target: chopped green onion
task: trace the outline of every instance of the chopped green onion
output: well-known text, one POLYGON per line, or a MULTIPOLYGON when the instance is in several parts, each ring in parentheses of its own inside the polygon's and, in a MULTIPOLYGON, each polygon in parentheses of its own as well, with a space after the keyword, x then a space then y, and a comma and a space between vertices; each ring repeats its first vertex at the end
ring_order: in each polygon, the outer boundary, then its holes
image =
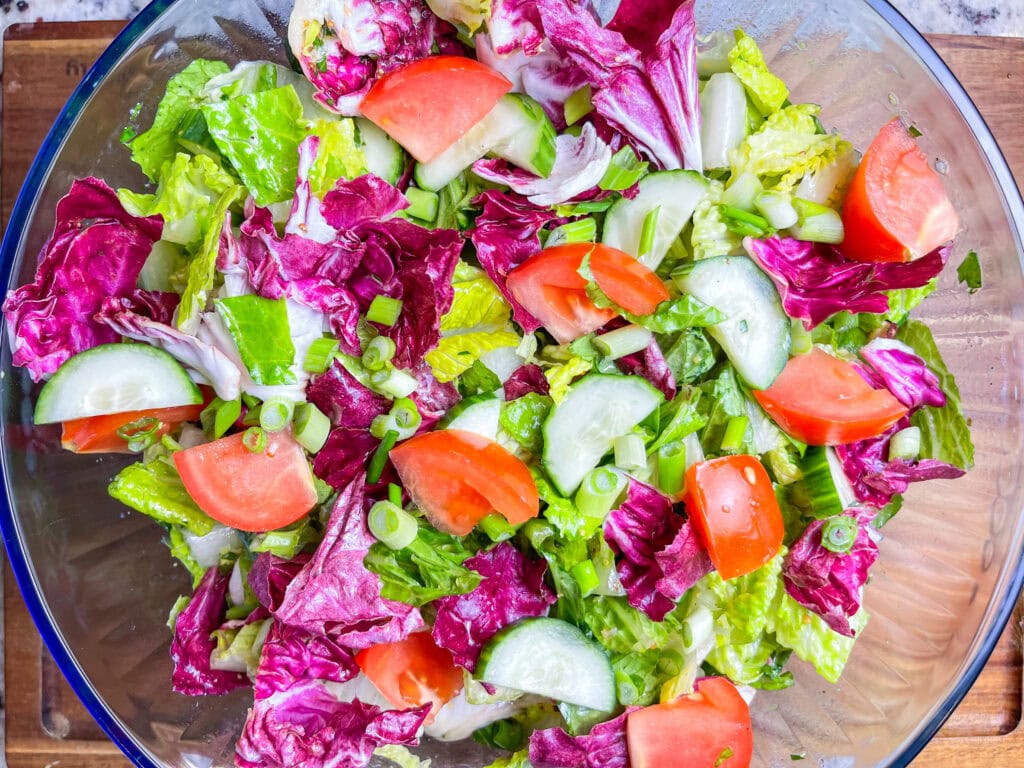
POLYGON ((593 346, 600 354, 613 359, 618 359, 647 349, 653 338, 652 332, 648 329, 638 325, 628 325, 623 327, 595 337, 592 342, 593 346))
POLYGON ((888 456, 890 461, 901 459, 908 461, 913 461, 917 459, 920 453, 922 440, 922 433, 920 428, 916 426, 910 426, 894 434, 890 440, 888 456))
POLYGON ((396 483, 389 483, 388 488, 388 500, 397 506, 402 507, 402 489, 396 483))
POLYGON ((683 489, 687 467, 686 460, 687 453, 685 444, 681 441, 675 441, 667 444, 658 449, 658 485, 660 490, 667 495, 674 496, 680 493, 683 489))
POLYGON ((386 336, 378 336, 370 341, 362 357, 362 363, 366 370, 373 372, 384 370, 393 358, 397 350, 396 343, 392 339, 386 336))
POLYGON ((799 216, 797 223, 790 228, 791 235, 799 240, 832 244, 840 244, 846 235, 840 214, 832 209, 814 202, 794 197, 792 203, 799 216))
POLYGON ((511 539, 516 533, 516 528, 511 525, 501 514, 493 513, 480 520, 479 528, 492 541, 497 543, 511 539))
POLYGON ((650 253, 653 249, 662 207, 658 206, 647 213, 643 222, 640 241, 638 251, 638 258, 642 258, 650 253))
POLYGON ((392 398, 405 398, 415 392, 419 382, 411 375, 404 371, 395 369, 374 372, 370 377, 371 387, 380 393, 392 398))
POLYGON ((613 507, 626 484, 626 479, 609 467, 598 467, 590 472, 584 479, 575 496, 575 503, 581 514, 588 517, 603 519, 613 507))
POLYGON ((400 316, 402 308, 402 302, 403 301, 378 294, 373 300, 366 315, 366 319, 370 322, 390 327, 394 326, 400 316))
POLYGON ((628 471, 640 469, 646 465, 646 452, 643 438, 639 434, 634 433, 615 438, 614 447, 615 465, 621 469, 628 471))
POLYGON ((786 196, 776 192, 764 192, 756 196, 754 203, 756 210, 761 213, 771 226, 776 229, 786 229, 796 224, 799 218, 798 214, 794 206, 786 196))
POLYGON ((564 115, 567 126, 571 126, 593 111, 591 87, 587 85, 576 91, 565 101, 564 108, 564 115))
POLYGON ((332 338, 318 338, 310 345, 303 363, 303 369, 307 372, 313 374, 321 374, 327 371, 333 362, 339 348, 339 342, 332 338))
POLYGON ((246 430, 243 434, 242 442, 244 447, 252 453, 261 453, 266 450, 267 444, 267 436, 263 429, 254 426, 246 430))
POLYGON ((378 501, 370 510, 368 517, 368 526, 372 535, 379 541, 391 549, 396 550, 404 549, 416 539, 418 531, 418 525, 415 518, 399 506, 389 501, 378 501))
POLYGON ((127 442, 128 450, 134 453, 138 453, 143 451, 154 443, 161 424, 160 420, 154 417, 144 417, 118 428, 116 435, 127 442))
POLYGON ((377 483, 381 477, 390 452, 394 447, 398 438, 398 432, 393 430, 387 433, 382 440, 373 457, 367 471, 367 482, 371 484, 377 483))
POLYGON ((260 415, 262 408, 262 404, 258 404, 253 407, 250 407, 242 419, 242 425, 246 427, 256 426, 260 426, 260 415))
POLYGON ((295 408, 293 426, 295 440, 306 450, 311 453, 317 453, 322 449, 328 438, 331 427, 330 419, 316 406, 310 403, 302 403, 295 408))
POLYGON ((295 402, 286 398, 273 397, 266 400, 260 408, 260 427, 267 432, 277 432, 286 428, 291 421, 294 413, 295 402))
POLYGON ((744 172, 732 180, 729 186, 722 195, 722 203, 731 207, 746 211, 753 212, 755 205, 755 198, 763 191, 763 187, 757 176, 750 172, 744 172))
POLYGON ((822 546, 830 551, 840 554, 846 554, 851 551, 858 534, 858 525, 855 519, 844 514, 829 518, 822 527, 821 538, 822 546))
POLYGON ((409 203, 408 208, 404 211, 408 215, 426 222, 433 222, 437 217, 440 197, 437 193, 424 190, 414 187, 410 187, 405 191, 405 196, 409 203))
POLYGON ((241 414, 241 399, 236 399, 227 402, 216 396, 200 415, 200 420, 204 430, 211 434, 213 439, 218 439, 224 436, 237 421, 241 414))
POLYGON ((594 242, 597 234, 597 227, 596 222, 591 216, 564 224, 551 231, 544 246, 551 247, 564 244, 582 242, 594 242))
POLYGON ((640 161, 631 147, 626 146, 614 154, 606 171, 598 185, 600 189, 610 191, 620 191, 625 190, 633 186, 647 173, 648 163, 640 161))
POLYGON ((684 644, 684 650, 688 653, 705 644, 712 635, 714 630, 714 617, 710 610, 703 605, 699 605, 684 620, 681 624, 684 644))
POLYGON ((370 426, 370 431, 373 436, 379 439, 383 439, 387 433, 393 431, 398 434, 398 440, 404 440, 413 436, 419 428, 422 422, 422 418, 414 401, 408 398, 397 399, 390 412, 379 416, 375 417, 370 426))
POLYGON ((248 409, 252 409, 257 407, 261 404, 261 400, 257 397, 249 394, 243 393, 241 397, 242 404, 248 409))
POLYGON ((726 453, 736 453, 741 450, 749 423, 749 417, 744 415, 730 418, 727 424, 721 443, 721 450, 726 453))
POLYGON ((811 333, 806 328, 802 320, 798 319, 792 319, 791 324, 791 354, 796 356, 809 354, 813 348, 813 338, 811 333))
POLYGON ((592 560, 587 559, 581 562, 571 568, 571 574, 579 587, 583 597, 586 597, 594 593, 600 587, 600 580, 595 566, 592 560))
POLYGON ((176 440, 168 434, 165 434, 161 439, 161 444, 165 449, 171 453, 174 453, 183 450, 183 446, 176 440))
POLYGON ((743 236, 762 237, 771 233, 772 229, 767 219, 761 216, 736 207, 722 204, 718 207, 724 223, 729 230, 743 236))

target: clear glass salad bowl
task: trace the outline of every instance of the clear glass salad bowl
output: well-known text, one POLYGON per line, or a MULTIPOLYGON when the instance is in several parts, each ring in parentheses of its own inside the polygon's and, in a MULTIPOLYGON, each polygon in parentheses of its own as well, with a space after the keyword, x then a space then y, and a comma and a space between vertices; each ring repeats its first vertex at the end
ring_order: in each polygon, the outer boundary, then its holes
MULTIPOLYGON (((1024 411, 1021 407, 1024 275, 1021 261, 1024 208, 1010 172, 983 120, 955 78, 917 32, 882 0, 764 0, 755 4, 702 0, 697 16, 703 30, 742 26, 761 43, 773 67, 792 86, 795 100, 823 103, 823 124, 837 127, 860 148, 895 111, 913 118, 929 156, 941 159, 964 226, 955 259, 970 247, 982 256, 986 287, 974 297, 956 288, 951 269, 923 310, 959 383, 977 444, 977 467, 961 481, 927 483, 912 490, 902 513, 888 527, 865 604, 873 616, 839 685, 824 684, 804 663, 792 663, 798 684, 786 691, 759 695, 754 703, 756 765, 791 765, 791 755, 803 755, 816 766, 905 766, 920 751, 970 687, 1002 632, 1024 577, 1024 485, 1021 481, 1024 411)), ((232 764, 233 744, 248 705, 249 693, 195 700, 171 694, 166 610, 188 586, 188 575, 168 558, 158 527, 107 497, 106 484, 123 463, 118 457, 81 457, 60 451, 57 429, 32 425, 34 388, 24 371, 12 369, 7 339, 2 347, 2 453, 5 489, 0 518, 12 566, 43 637, 74 688, 105 731, 140 766, 216 766, 232 764)), ((287 61, 282 32, 292 3, 282 0, 157 0, 139 15, 94 67, 58 119, 28 177, 3 242, 3 273, 10 288, 32 279, 36 254, 52 229, 55 204, 75 178, 97 174, 116 186, 138 186, 143 180, 118 139, 134 105, 141 102, 144 121, 151 115, 169 77, 195 57, 287 61)), ((474 744, 426 745, 438 768, 483 765, 486 761, 474 744)))

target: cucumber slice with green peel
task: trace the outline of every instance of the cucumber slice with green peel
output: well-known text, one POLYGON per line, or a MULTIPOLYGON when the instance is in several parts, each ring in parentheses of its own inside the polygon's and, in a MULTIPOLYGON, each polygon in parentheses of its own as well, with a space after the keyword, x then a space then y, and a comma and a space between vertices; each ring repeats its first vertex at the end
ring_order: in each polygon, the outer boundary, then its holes
POLYGON ((521 621, 499 632, 483 649, 477 668, 476 678, 490 684, 504 686, 602 712, 612 712, 617 706, 614 674, 609 660, 601 646, 589 639, 576 627, 562 620, 551 618, 533 618, 521 621))
POLYGON ((852 487, 834 450, 828 447, 816 446, 808 446, 800 465, 803 476, 802 481, 813 515, 818 518, 825 518, 840 514, 858 503, 852 487))
POLYGON ((401 146, 387 135, 384 131, 368 120, 360 117, 356 118, 356 122, 362 146, 367 162, 367 170, 383 179, 392 185, 396 185, 405 172, 407 157, 401 146))
POLYGON ((458 141, 429 163, 417 163, 413 175, 418 187, 431 191, 439 191, 475 162, 491 152, 537 175, 547 176, 553 167, 555 152, 555 131, 547 116, 535 101, 521 94, 506 94, 488 114, 458 141))
POLYGON ((652 270, 657 268, 707 192, 708 183, 701 174, 693 171, 664 171, 650 174, 640 181, 638 194, 632 199, 623 197, 609 209, 604 224, 601 242, 639 258, 640 262, 652 270), (645 220, 652 211, 660 208, 654 239, 651 250, 641 257, 639 253, 645 220))
POLYGON ((462 430, 474 433, 495 441, 498 435, 501 407, 501 400, 493 395, 487 394, 467 398, 456 405, 444 418, 441 423, 441 428, 462 430))
POLYGON ((659 406, 665 397, 648 382, 640 377, 592 374, 575 384, 561 403, 554 407, 544 425, 544 466, 559 491, 567 497, 574 493, 588 472, 597 467, 603 457, 612 450, 615 439, 629 433, 659 406))
POLYGON ((183 367, 169 353, 146 344, 125 343, 102 345, 77 354, 66 361, 42 388, 35 410, 35 424, 46 424, 115 413, 199 404, 203 402, 202 394, 183 367))
POLYGON ((720 345, 739 374, 749 385, 757 389, 767 389, 782 371, 789 357, 791 341, 791 321, 783 310, 777 289, 774 284, 751 259, 745 256, 719 256, 694 262, 677 271, 673 277, 680 290, 721 311, 728 319, 707 329, 720 345))

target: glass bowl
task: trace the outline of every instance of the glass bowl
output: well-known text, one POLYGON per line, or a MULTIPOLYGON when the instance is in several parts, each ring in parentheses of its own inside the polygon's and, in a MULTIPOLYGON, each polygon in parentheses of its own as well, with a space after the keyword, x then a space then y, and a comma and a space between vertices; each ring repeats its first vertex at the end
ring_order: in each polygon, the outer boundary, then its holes
MULTIPOLYGON (((948 269, 937 293, 922 308, 959 383, 977 444, 977 467, 961 481, 924 483, 913 489, 901 514, 888 526, 865 602, 872 617, 838 686, 825 684, 801 661, 791 664, 798 683, 788 691, 759 695, 754 702, 756 766, 792 765, 790 755, 803 754, 812 766, 905 766, 921 750, 971 686, 1001 634, 1021 585, 1024 544, 1021 408, 1024 276, 1021 261, 1024 208, 1006 163, 973 103, 941 60, 909 23, 883 1, 765 0, 756 4, 703 1, 697 12, 702 30, 742 26, 760 41, 774 69, 789 82, 796 100, 823 103, 823 121, 863 148, 894 111, 913 117, 928 155, 941 159, 964 226, 954 261, 969 247, 982 255, 986 287, 970 298, 948 269)), ((166 617, 176 596, 189 590, 188 576, 166 554, 159 528, 106 496, 106 484, 125 462, 123 458, 77 456, 60 451, 57 428, 32 426, 35 388, 24 371, 13 369, 6 334, 2 345, 2 457, 5 486, 0 521, 13 568, 42 636, 72 686, 109 736, 138 766, 230 766, 233 744, 249 703, 249 692, 197 700, 171 694, 166 617)), ((99 174, 115 186, 140 186, 144 181, 118 139, 134 104, 143 104, 143 122, 150 118, 169 78, 195 57, 287 61, 282 35, 291 3, 275 0, 157 0, 135 19, 96 64, 63 110, 29 173, 3 242, 2 266, 9 288, 31 280, 37 253, 52 229, 55 204, 77 177, 99 174)), ((438 768, 478 766, 488 762, 474 745, 426 745, 438 768)))

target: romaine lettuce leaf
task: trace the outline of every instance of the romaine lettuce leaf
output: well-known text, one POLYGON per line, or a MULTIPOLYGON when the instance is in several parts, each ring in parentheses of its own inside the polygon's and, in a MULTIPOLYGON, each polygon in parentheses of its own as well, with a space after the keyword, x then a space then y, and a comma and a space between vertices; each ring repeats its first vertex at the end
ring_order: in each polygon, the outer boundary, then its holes
POLYGON ((186 569, 193 578, 193 589, 198 585, 206 571, 195 559, 183 533, 183 529, 179 526, 174 525, 169 527, 168 536, 168 542, 171 553, 186 569))
POLYGON ((201 245, 188 264, 188 273, 186 285, 182 295, 177 318, 177 327, 187 333, 194 334, 198 328, 200 320, 199 316, 205 309, 215 282, 217 272, 216 265, 222 233, 228 212, 244 193, 244 188, 237 186, 233 186, 222 193, 210 216, 210 225, 203 238, 201 245))
POLYGON ((474 34, 491 15, 491 0, 427 0, 427 4, 438 17, 454 24, 460 25, 466 28, 470 34, 474 34))
POLYGON ((694 212, 692 219, 691 246, 694 260, 738 253, 742 251, 740 236, 728 229, 721 216, 719 208, 724 190, 724 186, 720 181, 710 180, 704 198, 699 202, 694 212))
POLYGON ((738 28, 735 32, 735 47, 727 54, 732 71, 742 82, 751 101, 759 112, 766 117, 780 109, 787 100, 789 93, 785 83, 769 71, 762 53, 754 40, 738 28))
POLYGON ((594 636, 603 647, 613 654, 640 653, 653 649, 661 649, 668 645, 672 634, 679 627, 672 621, 655 621, 629 604, 625 597, 615 597, 597 596, 584 599, 583 619, 594 636))
POLYGON ((317 136, 320 140, 319 150, 314 164, 308 176, 313 194, 321 198, 332 188, 339 179, 352 179, 367 172, 367 162, 363 147, 358 143, 355 122, 350 117, 336 120, 316 120, 310 127, 308 134, 317 136))
POLYGON ((117 474, 108 487, 109 494, 127 506, 166 525, 180 525, 196 535, 204 535, 213 530, 216 523, 200 509, 188 494, 174 466, 167 460, 157 459, 147 463, 138 462, 130 465, 117 474))
POLYGON ((415 755, 406 747, 398 745, 385 745, 377 748, 374 752, 374 756, 383 758, 392 762, 400 768, 431 768, 431 759, 422 760, 415 755))
POLYGON ((535 456, 539 456, 543 446, 542 427, 553 405, 551 398, 531 391, 523 396, 502 405, 499 420, 501 427, 525 449, 535 456))
POLYGON ((593 367, 593 363, 573 354, 570 359, 546 370, 545 374, 550 386, 550 395, 555 404, 559 403, 567 396, 569 388, 575 380, 589 372, 593 367))
POLYGON ((889 322, 900 324, 908 317, 910 312, 922 303, 937 287, 937 279, 933 278, 922 287, 892 290, 886 292, 890 308, 883 318, 889 322))
POLYGON ((555 527, 563 538, 573 541, 585 541, 595 534, 601 527, 603 521, 599 518, 584 516, 578 509, 573 500, 562 497, 552 485, 543 471, 538 467, 532 467, 531 472, 541 500, 547 505, 542 516, 555 527))
POLYGON ((294 384, 298 381, 292 369, 295 359, 295 348, 292 341, 286 304, 284 299, 273 300, 251 295, 215 300, 217 311, 234 341, 240 357, 256 385, 271 386, 294 384))
MULTIPOLYGON (((768 615, 768 631, 773 633, 776 640, 780 645, 791 650, 800 658, 812 664, 820 675, 831 683, 837 682, 844 668, 855 641, 854 637, 845 637, 831 629, 824 620, 795 601, 784 589, 779 589, 775 604, 768 615)), ((859 636, 868 621, 868 613, 862 609, 849 619, 851 629, 859 636)))

